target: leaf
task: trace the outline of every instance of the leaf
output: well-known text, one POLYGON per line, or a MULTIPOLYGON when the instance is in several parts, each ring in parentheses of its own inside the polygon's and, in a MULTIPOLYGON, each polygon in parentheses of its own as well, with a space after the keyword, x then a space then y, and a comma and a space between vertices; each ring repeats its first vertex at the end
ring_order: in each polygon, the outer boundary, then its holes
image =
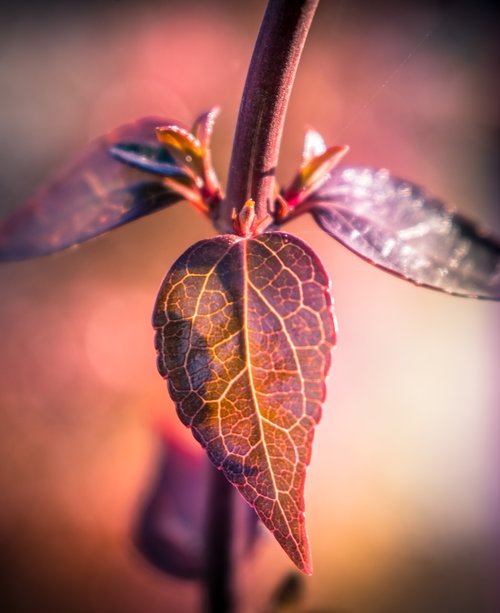
POLYGON ((314 158, 324 153, 327 148, 324 140, 321 134, 317 131, 313 129, 308 129, 305 135, 302 153, 302 165, 306 164, 314 158))
POLYGON ((300 204, 328 178, 328 174, 343 158, 347 154, 349 147, 344 145, 327 147, 320 133, 312 129, 308 129, 305 135, 302 154, 302 163, 297 173, 292 182, 287 188, 282 191, 282 195, 286 202, 289 208, 294 208, 300 204))
POLYGON ((136 168, 163 176, 163 185, 189 202, 199 210, 210 216, 212 210, 217 208, 222 198, 222 190, 212 164, 210 145, 215 120, 220 110, 216 107, 198 117, 191 132, 175 124, 157 127, 155 131, 158 142, 154 144, 119 143, 110 149, 113 156, 119 160, 136 168))
POLYGON ((133 141, 144 146, 156 144, 155 128, 165 123, 166 119, 151 117, 121 126, 90 144, 79 158, 66 169, 59 178, 50 182, 36 193, 19 209, 0 223, 0 260, 17 260, 52 253, 84 241, 181 200, 181 196, 173 193, 155 175, 134 169, 116 160, 110 155, 109 150, 113 144, 125 141, 133 141))
MULTIPOLYGON (((206 529, 206 511, 208 499, 209 470, 214 470, 205 455, 201 453, 196 454, 182 446, 174 437, 167 435, 166 440, 162 441, 161 452, 155 477, 148 492, 135 529, 134 540, 138 549, 148 561, 167 574, 184 579, 201 580, 206 574, 206 558, 204 548, 204 533, 206 529)), ((240 528, 243 532, 244 553, 251 553, 258 536, 256 514, 240 498, 240 504, 246 506, 240 528)))
POLYGON ((318 189, 327 177, 329 172, 339 163, 349 150, 348 146, 331 146, 320 154, 311 158, 306 162, 304 162, 289 188, 285 191, 283 195, 289 206, 292 207, 296 206, 310 194, 313 190, 318 189))
POLYGON ((300 239, 283 233, 273 232, 250 238, 225 235, 199 242, 187 250, 173 266, 162 284, 153 314, 159 371, 165 377, 180 418, 207 451, 209 457, 252 506, 296 565, 305 573, 311 573, 311 561, 305 526, 303 493, 306 467, 310 458, 314 426, 318 423, 325 394, 325 381, 335 334, 327 274, 315 253, 300 239))
POLYGON ((204 183, 210 195, 218 197, 222 197, 222 192, 219 181, 212 164, 211 153, 211 140, 215 122, 220 112, 220 107, 214 107, 209 111, 202 114, 195 121, 192 129, 192 133, 200 143, 203 153, 203 177, 204 183))
POLYGON ((304 598, 305 592, 304 580, 302 576, 295 572, 287 574, 277 586, 271 596, 270 609, 272 613, 278 613, 297 608, 304 598))
POLYGON ((169 125, 156 128, 156 135, 161 144, 167 147, 179 166, 187 166, 192 168, 193 176, 201 176, 203 172, 203 162, 204 150, 202 145, 198 139, 187 130, 176 125, 169 125))
POLYGON ((179 167, 167 148, 159 143, 144 144, 134 143, 119 143, 109 148, 109 151, 116 159, 140 170, 162 176, 182 177, 185 173, 179 167))
POLYGON ((477 228, 463 217, 447 209, 443 203, 428 196, 418 186, 390 175, 387 171, 360 167, 341 167, 333 170, 326 181, 310 197, 307 204, 318 224, 330 235, 366 260, 411 282, 456 295, 500 300, 500 243, 477 228))
POLYGON ((203 113, 194 122, 191 132, 199 141, 204 152, 209 151, 211 146, 211 139, 215 122, 220 112, 220 108, 216 106, 207 112, 203 113))

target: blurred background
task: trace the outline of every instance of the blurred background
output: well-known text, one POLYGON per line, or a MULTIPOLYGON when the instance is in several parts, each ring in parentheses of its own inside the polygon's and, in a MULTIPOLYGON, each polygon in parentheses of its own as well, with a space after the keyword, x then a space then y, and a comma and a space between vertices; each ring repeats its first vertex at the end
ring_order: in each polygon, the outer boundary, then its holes
MULTIPOLYGON (((132 528, 156 470, 165 428, 185 446, 195 445, 177 419, 164 382, 156 372, 150 315, 159 284, 176 257, 193 242, 213 234, 211 226, 183 203, 58 255, 0 267, 0 598, 3 612, 199 612, 200 586, 164 576, 137 553, 131 541, 132 528)), ((341 613, 488 613, 500 610, 498 520, 500 305, 456 298, 412 286, 367 265, 322 233, 310 218, 303 218, 287 227, 315 246, 332 276, 339 331, 322 423, 317 430, 306 490, 307 520, 314 558, 314 576, 305 580, 302 610, 341 613)), ((498 14, 484 2, 323 0, 311 31, 292 94, 278 176, 288 182, 298 165, 303 134, 308 125, 321 131, 328 144, 345 143, 352 147, 347 162, 382 167, 419 184, 500 235, 500 135, 498 14)), ((225 182, 239 99, 265 2, 184 1, 18 2, 0 9, 0 214, 5 216, 92 138, 130 119, 154 113, 189 124, 199 113, 218 103, 223 108, 214 133, 214 164, 225 182)), ((237 572, 241 612, 265 611, 270 594, 292 567, 274 539, 263 537, 254 554, 237 572)))

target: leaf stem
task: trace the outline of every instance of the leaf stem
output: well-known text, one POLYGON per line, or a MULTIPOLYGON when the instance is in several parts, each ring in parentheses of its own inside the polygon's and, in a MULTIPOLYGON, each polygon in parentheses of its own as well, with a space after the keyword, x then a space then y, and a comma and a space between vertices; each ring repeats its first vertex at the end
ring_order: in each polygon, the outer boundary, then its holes
POLYGON ((222 232, 232 231, 231 216, 233 207, 238 213, 250 197, 255 201, 256 222, 263 221, 272 209, 275 197, 275 173, 286 111, 293 82, 304 44, 319 0, 269 0, 252 57, 240 107, 230 164, 226 197, 222 204, 217 224, 222 232))
POLYGON ((205 594, 204 610, 208 613, 233 613, 235 601, 233 589, 232 551, 233 533, 233 496, 234 488, 221 472, 210 465, 208 504, 207 517, 204 540, 206 561, 205 594))

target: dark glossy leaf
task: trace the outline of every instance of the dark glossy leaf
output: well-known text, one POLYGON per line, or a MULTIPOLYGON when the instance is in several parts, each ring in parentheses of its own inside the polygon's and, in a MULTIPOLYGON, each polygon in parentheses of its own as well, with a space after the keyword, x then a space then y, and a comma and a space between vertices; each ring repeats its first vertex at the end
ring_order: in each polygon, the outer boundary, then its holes
POLYGON ((309 462, 314 428, 320 418, 325 392, 325 380, 335 335, 327 275, 315 253, 299 238, 272 231, 249 239, 229 234, 199 242, 186 251, 175 263, 163 282, 154 311, 153 324, 157 330, 156 341, 159 371, 168 381, 169 389, 183 423, 191 428, 195 437, 206 449, 211 460, 240 491, 294 562, 304 572, 311 573, 311 561, 305 525, 303 492, 306 466, 309 462))
POLYGON ((143 171, 164 176, 182 177, 184 173, 179 167, 165 146, 158 142, 156 143, 120 143, 110 148, 111 155, 120 161, 143 171))
POLYGON ((305 591, 304 577, 295 572, 286 575, 276 588, 271 596, 271 609, 272 613, 280 613, 292 609, 296 609, 300 602, 303 600, 305 591))
POLYGON ((180 196, 171 192, 155 175, 134 169, 114 159, 108 151, 114 143, 133 141, 154 146, 156 142, 155 128, 165 123, 166 119, 150 117, 120 127, 90 144, 81 157, 71 164, 59 178, 50 182, 10 216, 0 223, 0 260, 17 260, 51 253, 63 249, 101 234, 111 229, 180 201, 180 196))
POLYGON ((314 218, 325 231, 361 257, 382 268, 414 283, 461 296, 500 299, 500 243, 480 231, 460 215, 450 211, 439 201, 429 197, 419 187, 390 175, 387 171, 353 167, 341 167, 332 171, 327 179, 308 200, 314 218))
POLYGON ((175 124, 169 124, 158 126, 155 131, 157 143, 119 143, 111 148, 112 155, 120 161, 140 170, 157 174, 163 177, 163 185, 189 202, 200 211, 210 216, 211 212, 218 207, 222 198, 222 191, 215 170, 212 166, 210 144, 215 120, 218 114, 218 108, 214 108, 198 117, 191 132, 175 124))
MULTIPOLYGON (((182 446, 172 438, 167 438, 162 445, 157 473, 145 500, 135 531, 134 540, 139 550, 148 561, 164 572, 179 578, 197 580, 202 579, 206 573, 206 557, 203 549, 207 515, 209 472, 214 470, 204 454, 195 454, 182 446)), ((257 526, 257 514, 240 499, 243 506, 244 520, 239 526, 243 532, 244 547, 243 554, 252 551, 258 535, 257 526)))

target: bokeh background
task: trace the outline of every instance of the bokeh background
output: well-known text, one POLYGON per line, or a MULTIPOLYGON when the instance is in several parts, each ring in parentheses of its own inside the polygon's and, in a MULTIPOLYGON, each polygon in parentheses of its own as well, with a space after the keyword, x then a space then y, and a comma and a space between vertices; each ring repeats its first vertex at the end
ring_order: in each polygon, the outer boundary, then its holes
MULTIPOLYGON (((200 586, 168 577, 152 567, 135 551, 130 535, 141 504, 155 474, 164 428, 190 446, 156 370, 149 316, 159 283, 176 257, 194 241, 214 234, 208 223, 183 203, 59 255, 0 267, 0 600, 2 612, 197 612, 200 606, 200 586)), ((309 218, 288 227, 316 247, 331 274, 340 330, 322 423, 318 429, 306 488, 307 518, 314 557, 315 575, 305 580, 302 610, 354 613, 482 613, 500 611, 498 518, 500 305, 454 298, 410 285, 367 265, 322 233, 309 218)), ((264 2, 177 1, 28 3, 22 0, 0 9, 0 210, 7 215, 90 139, 129 119, 155 113, 187 123, 216 103, 223 108, 214 133, 214 164, 225 181, 237 111, 249 59, 264 7, 264 2)), ((348 162, 384 167, 418 183, 500 234, 500 135, 498 14, 484 2, 322 1, 297 76, 285 130, 278 177, 288 181, 299 162, 301 142, 307 125, 322 131, 327 142, 351 145, 348 162)), ((270 594, 292 567, 273 539, 263 537, 251 559, 241 563, 237 580, 241 612, 265 611, 270 594)))

